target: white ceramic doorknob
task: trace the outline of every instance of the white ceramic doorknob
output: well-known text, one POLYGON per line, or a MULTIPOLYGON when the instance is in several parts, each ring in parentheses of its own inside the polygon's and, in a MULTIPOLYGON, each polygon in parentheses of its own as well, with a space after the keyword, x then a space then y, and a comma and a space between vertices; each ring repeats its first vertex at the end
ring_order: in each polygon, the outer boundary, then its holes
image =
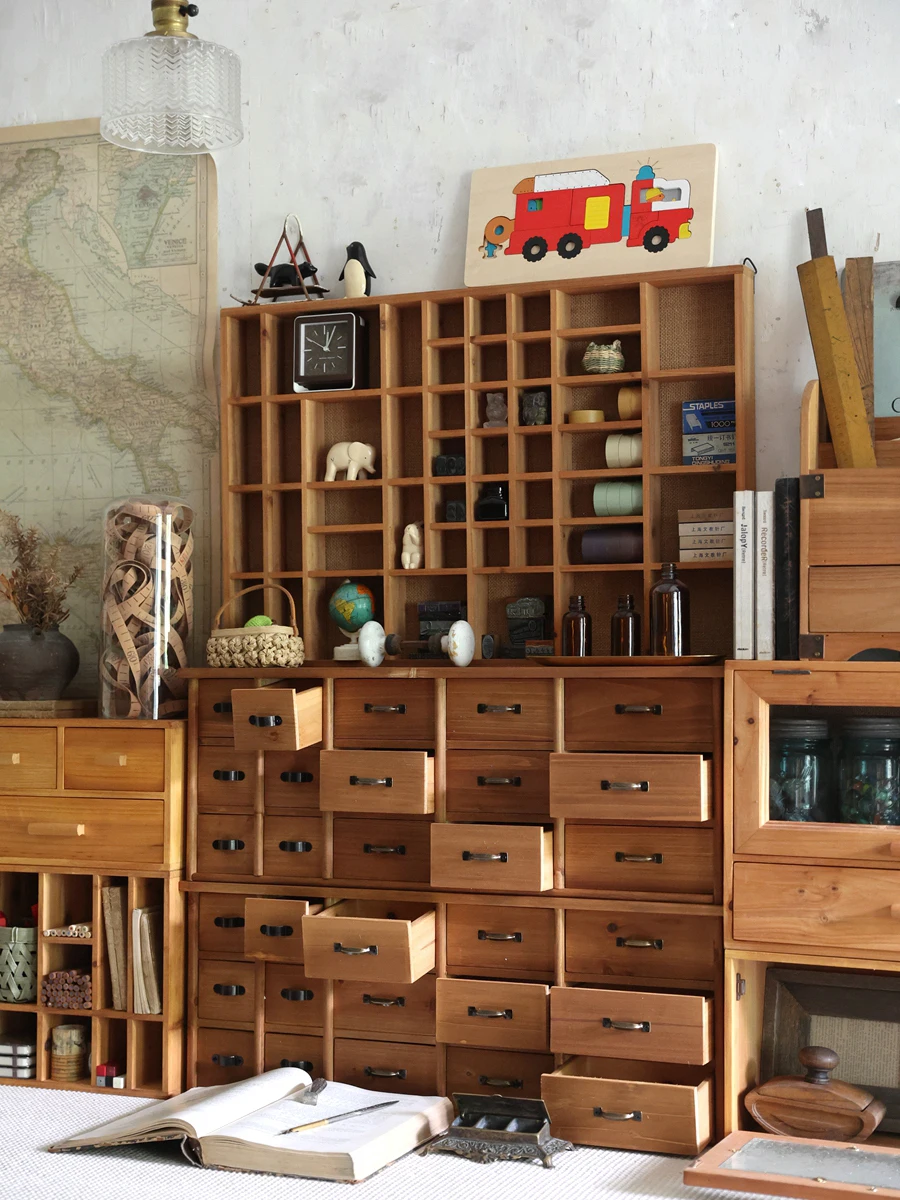
POLYGON ((475 650, 475 637, 473 627, 465 620, 458 620, 452 624, 448 633, 442 637, 441 644, 443 650, 455 666, 466 667, 473 661, 475 650))
POLYGON ((358 644, 361 659, 367 665, 373 668, 380 666, 384 660, 386 639, 385 630, 379 622, 372 620, 365 623, 359 630, 358 644))

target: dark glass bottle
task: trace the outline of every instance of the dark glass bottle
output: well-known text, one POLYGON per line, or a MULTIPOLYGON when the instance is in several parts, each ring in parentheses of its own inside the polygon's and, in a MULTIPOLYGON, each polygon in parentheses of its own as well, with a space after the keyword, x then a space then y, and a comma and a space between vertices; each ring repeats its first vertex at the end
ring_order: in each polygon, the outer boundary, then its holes
POLYGON ((618 607, 611 619, 610 653, 615 656, 636 656, 640 654, 640 642, 641 636, 640 617, 634 610, 634 596, 629 594, 618 598, 618 607))
POLYGON ((584 596, 571 596, 569 602, 569 609, 562 619, 562 652, 564 656, 574 656, 581 657, 590 656, 592 652, 592 639, 591 618, 585 609, 584 596))
POLYGON ((661 571, 661 576, 650 592, 650 633, 652 654, 664 656, 681 656, 690 654, 690 634, 689 591, 686 585, 676 578, 674 563, 663 563, 661 571))
POLYGON ((482 485, 479 495, 474 507, 474 517, 476 521, 505 521, 509 519, 509 505, 503 483, 487 483, 482 485))

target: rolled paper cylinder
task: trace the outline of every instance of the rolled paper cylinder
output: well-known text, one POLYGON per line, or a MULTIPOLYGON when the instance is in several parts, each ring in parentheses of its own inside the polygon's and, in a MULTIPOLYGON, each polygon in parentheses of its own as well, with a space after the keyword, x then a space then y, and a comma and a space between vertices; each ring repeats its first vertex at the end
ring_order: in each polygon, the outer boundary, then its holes
POLYGON ((588 530, 582 533, 581 548, 583 564, 593 564, 637 563, 642 561, 643 553, 642 531, 640 527, 623 526, 588 530))
POLYGON ((573 410, 568 415, 568 419, 569 423, 583 424, 586 423, 602 423, 605 419, 605 414, 603 410, 591 409, 586 409, 582 410, 573 410))
POLYGON ((624 420, 640 419, 641 415, 641 391, 639 387, 624 386, 619 388, 617 402, 619 419, 624 420))
POLYGON ((609 436, 606 442, 606 458, 608 468, 615 468, 624 469, 640 466, 642 462, 642 439, 641 434, 616 433, 609 436))
POLYGON ((600 517, 641 515, 643 511, 643 489, 640 480, 609 480, 596 483, 593 490, 593 504, 594 514, 600 517))

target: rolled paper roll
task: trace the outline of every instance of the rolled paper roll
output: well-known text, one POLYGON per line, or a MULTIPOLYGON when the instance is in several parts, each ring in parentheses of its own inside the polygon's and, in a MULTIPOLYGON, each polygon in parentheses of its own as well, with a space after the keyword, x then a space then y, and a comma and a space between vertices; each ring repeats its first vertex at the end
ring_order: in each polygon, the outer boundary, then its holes
POLYGON ((608 480, 595 483, 593 491, 593 504, 594 514, 600 517, 641 515, 643 511, 643 490, 641 480, 608 480))
POLYGON ((591 409, 585 409, 581 410, 573 410, 568 415, 568 419, 569 423, 579 424, 594 423, 602 423, 605 419, 605 414, 603 410, 591 409))
POLYGON ((643 553, 642 529, 638 526, 620 526, 585 530, 582 534, 581 546, 582 560, 584 564, 603 564, 638 563, 642 561, 643 553))
POLYGON ((632 420, 641 418, 641 391, 640 387, 624 386, 619 388, 617 401, 618 415, 621 420, 632 420))

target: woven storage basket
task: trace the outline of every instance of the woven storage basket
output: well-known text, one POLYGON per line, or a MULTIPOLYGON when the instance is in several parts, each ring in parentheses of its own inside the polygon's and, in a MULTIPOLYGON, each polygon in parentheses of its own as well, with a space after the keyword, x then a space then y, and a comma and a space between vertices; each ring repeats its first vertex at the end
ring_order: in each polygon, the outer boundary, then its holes
POLYGON ((0 1003, 33 1003, 37 996, 37 932, 36 928, 16 927, 0 927, 0 1003))
POLYGON ((276 584, 259 584, 243 589, 223 604, 216 614, 206 649, 207 663, 210 667, 243 668, 254 667, 302 667, 305 658, 304 645, 296 623, 296 612, 293 598, 286 589, 276 584), (271 626, 219 628, 219 622, 223 612, 233 601, 251 592, 262 589, 279 590, 288 598, 291 626, 271 626))
POLYGON ((617 373, 624 370, 624 356, 622 352, 621 341, 617 339, 609 344, 601 344, 590 342, 583 356, 583 367, 586 373, 617 373))

